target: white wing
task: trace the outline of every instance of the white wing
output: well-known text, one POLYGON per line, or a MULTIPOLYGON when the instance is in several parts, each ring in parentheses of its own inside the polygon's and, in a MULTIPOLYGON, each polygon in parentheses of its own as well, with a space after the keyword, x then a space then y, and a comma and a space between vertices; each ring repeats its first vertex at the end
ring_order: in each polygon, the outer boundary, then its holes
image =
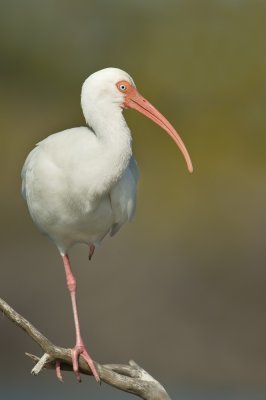
POLYGON ((121 226, 128 221, 132 220, 135 212, 136 204, 136 192, 137 184, 139 177, 139 172, 137 164, 135 159, 131 157, 129 164, 122 177, 116 185, 111 191, 110 196, 111 205, 114 217, 114 223, 111 228, 110 235, 112 236, 117 233, 121 226))
MULTIPOLYGON (((100 172, 105 170, 105 158, 99 156, 102 150, 98 145, 93 134, 88 135, 88 129, 80 127, 58 133, 50 136, 38 144, 36 148, 32 150, 26 160, 22 170, 22 194, 27 202, 31 217, 40 230, 48 235, 56 244, 58 248, 64 251, 76 242, 93 243, 100 242, 107 233, 114 235, 122 225, 133 217, 136 203, 136 189, 138 178, 138 169, 135 161, 132 157, 122 176, 116 184, 107 190, 104 181, 98 182, 107 175, 100 172), (99 184, 101 188, 100 197, 98 193, 99 184)), ((113 165, 108 168, 112 171, 113 165)))
POLYGON ((31 169, 32 160, 34 159, 36 151, 37 151, 37 147, 35 147, 29 154, 26 159, 21 172, 22 183, 21 192, 24 199, 27 200, 27 171, 28 173, 31 169))

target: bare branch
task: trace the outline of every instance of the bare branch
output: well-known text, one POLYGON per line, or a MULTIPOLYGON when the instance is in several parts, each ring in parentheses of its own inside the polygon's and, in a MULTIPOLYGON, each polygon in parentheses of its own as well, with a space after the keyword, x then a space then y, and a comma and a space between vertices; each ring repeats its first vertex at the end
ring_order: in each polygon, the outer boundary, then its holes
MULTIPOLYGON (((157 381, 135 362, 130 360, 129 365, 115 364, 108 364, 102 365, 94 361, 100 377, 101 381, 123 391, 134 394, 145 400, 170 400, 169 396, 161 384, 157 381)), ((37 375, 44 369, 56 369, 56 361, 60 361, 61 365, 61 370, 72 371, 72 366, 71 349, 68 349, 56 346, 50 341, 28 321, 8 305, 5 301, 0 298, 0 310, 12 321, 23 330, 40 346, 44 353, 42 357, 38 357, 27 353, 25 354, 34 361, 35 365, 31 372, 33 375, 37 375)), ((80 358, 79 363, 80 373, 87 375, 92 375, 90 368, 84 360, 80 358)))

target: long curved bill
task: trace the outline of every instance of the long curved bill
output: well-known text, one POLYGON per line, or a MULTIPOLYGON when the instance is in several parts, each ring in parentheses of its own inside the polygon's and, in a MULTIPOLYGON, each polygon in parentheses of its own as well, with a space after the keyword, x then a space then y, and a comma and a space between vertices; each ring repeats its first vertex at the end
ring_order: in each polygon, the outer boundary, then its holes
POLYGON ((131 86, 130 89, 126 95, 124 105, 127 108, 135 109, 149 118, 165 130, 178 146, 185 159, 189 172, 192 173, 193 171, 193 166, 188 152, 182 140, 179 135, 174 128, 166 118, 150 103, 140 94, 138 92, 135 88, 131 86))

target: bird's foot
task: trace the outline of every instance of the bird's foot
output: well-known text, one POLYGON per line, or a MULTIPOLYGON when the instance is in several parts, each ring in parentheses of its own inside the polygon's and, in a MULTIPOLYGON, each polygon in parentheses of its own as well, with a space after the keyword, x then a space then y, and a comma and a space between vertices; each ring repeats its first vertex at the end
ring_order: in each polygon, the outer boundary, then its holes
POLYGON ((81 382, 81 380, 79 370, 79 356, 81 355, 90 368, 93 375, 97 382, 100 383, 100 378, 97 370, 93 361, 89 355, 83 343, 81 344, 76 344, 76 345, 72 350, 72 354, 73 370, 76 376, 78 381, 81 382))
MULTIPOLYGON (((82 345, 76 345, 72 350, 72 356, 73 370, 76 376, 78 381, 81 382, 81 379, 79 371, 79 356, 81 355, 89 366, 94 377, 99 384, 100 382, 100 378, 96 368, 93 361, 86 350, 86 349, 83 343, 82 345)), ((56 376, 60 382, 63 382, 61 371, 60 361, 56 359, 56 364, 55 368, 56 376)))

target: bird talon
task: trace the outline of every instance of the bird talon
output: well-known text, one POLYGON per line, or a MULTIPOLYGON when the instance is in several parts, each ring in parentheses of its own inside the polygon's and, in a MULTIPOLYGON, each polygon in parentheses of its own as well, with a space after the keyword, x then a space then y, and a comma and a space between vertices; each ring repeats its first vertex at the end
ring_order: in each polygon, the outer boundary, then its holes
POLYGON ((101 381, 97 370, 95 366, 93 361, 85 349, 84 349, 81 354, 81 355, 90 368, 93 375, 97 383, 101 383, 101 381))
POLYGON ((58 360, 56 360, 56 365, 55 369, 57 378, 60 382, 63 382, 63 380, 61 372, 61 368, 60 361, 58 360))
POLYGON ((81 377, 79 371, 76 371, 75 373, 77 381, 80 383, 82 382, 81 377))
POLYGON ((73 370, 75 374, 76 378, 79 381, 77 382, 81 382, 81 379, 79 371, 79 367, 78 360, 80 353, 78 347, 74 347, 76 348, 72 349, 72 358, 73 370))
POLYGON ((100 378, 96 368, 93 361, 86 350, 84 345, 83 344, 81 345, 76 345, 72 350, 72 356, 73 370, 75 374, 78 381, 79 382, 81 382, 81 379, 79 369, 79 356, 81 355, 90 368, 92 373, 92 374, 98 383, 100 383, 100 378))

